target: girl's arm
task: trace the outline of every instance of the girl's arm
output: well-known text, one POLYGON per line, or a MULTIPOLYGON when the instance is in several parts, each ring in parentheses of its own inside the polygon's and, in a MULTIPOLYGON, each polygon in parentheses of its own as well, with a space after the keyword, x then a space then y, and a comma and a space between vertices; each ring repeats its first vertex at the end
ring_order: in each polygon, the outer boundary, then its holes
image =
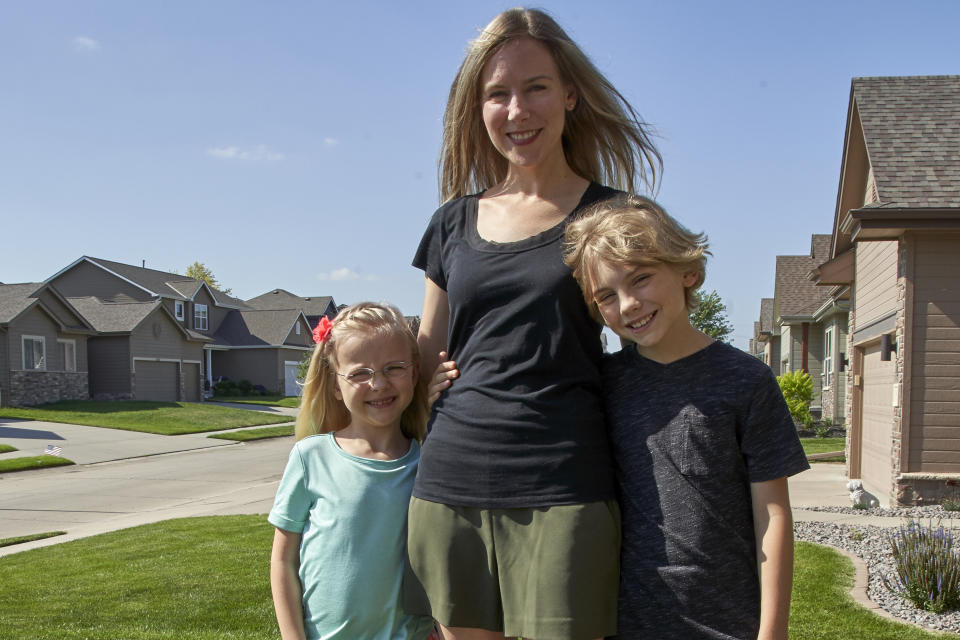
POLYGON ((276 528, 271 557, 271 586, 274 604, 279 627, 283 640, 305 640, 305 633, 302 604, 302 590, 298 575, 301 534, 291 532, 276 528))
POLYGON ((790 602, 793 572, 793 527, 788 490, 787 479, 783 477, 750 485, 760 581, 761 601, 760 630, 757 640, 787 640, 790 602))
POLYGON ((431 385, 438 365, 441 361, 440 352, 447 351, 447 341, 449 322, 449 305, 447 293, 429 278, 425 278, 425 292, 423 308, 417 340, 420 350, 421 359, 420 374, 427 384, 431 385))

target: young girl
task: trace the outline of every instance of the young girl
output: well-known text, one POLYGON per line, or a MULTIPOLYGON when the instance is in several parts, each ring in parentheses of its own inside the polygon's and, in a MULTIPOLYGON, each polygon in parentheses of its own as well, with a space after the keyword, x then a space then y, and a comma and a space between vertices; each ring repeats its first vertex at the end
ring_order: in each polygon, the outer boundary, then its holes
POLYGON ((511 9, 498 15, 472 43, 452 85, 445 113, 440 169, 442 207, 433 215, 413 261, 425 274, 425 297, 418 339, 427 375, 433 372, 443 351, 459 364, 460 378, 437 400, 410 504, 409 535, 410 572, 404 585, 407 611, 436 617, 445 639, 472 640, 522 636, 536 640, 587 640, 615 633, 620 526, 614 488, 613 465, 603 419, 600 390, 600 325, 592 318, 561 255, 564 226, 590 205, 617 193, 612 187, 632 191, 656 172, 660 159, 635 111, 552 18, 538 10, 511 9))
POLYGON ((324 317, 313 334, 317 343, 306 378, 296 428, 296 441, 267 520, 276 527, 271 560, 271 585, 278 622, 283 639, 318 639, 423 640, 432 632, 431 618, 405 615, 399 601, 405 552, 407 509, 426 425, 425 387, 419 376, 419 359, 416 341, 402 314, 392 306, 366 302, 345 308, 332 323, 324 317))

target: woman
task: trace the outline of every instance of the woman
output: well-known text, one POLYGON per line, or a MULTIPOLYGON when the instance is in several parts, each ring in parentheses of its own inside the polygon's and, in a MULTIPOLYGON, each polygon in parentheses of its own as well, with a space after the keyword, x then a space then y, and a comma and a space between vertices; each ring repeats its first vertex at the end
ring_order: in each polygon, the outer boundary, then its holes
POLYGON ((576 284, 560 257, 565 223, 585 207, 617 193, 601 181, 626 191, 653 176, 661 160, 634 110, 550 17, 536 10, 511 9, 497 16, 473 43, 452 85, 445 114, 440 176, 443 205, 432 218, 413 263, 425 271, 425 299, 418 339, 427 376, 447 350, 460 369, 458 382, 436 402, 410 506, 406 606, 409 613, 435 616, 447 640, 519 637, 546 640, 595 638, 615 633, 620 518, 614 499, 612 468, 599 400, 600 327, 591 319, 576 284))

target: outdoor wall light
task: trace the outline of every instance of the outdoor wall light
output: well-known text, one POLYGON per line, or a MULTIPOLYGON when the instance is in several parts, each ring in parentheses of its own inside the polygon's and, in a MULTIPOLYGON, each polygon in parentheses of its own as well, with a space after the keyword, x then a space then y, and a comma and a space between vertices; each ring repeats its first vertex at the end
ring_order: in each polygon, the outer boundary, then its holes
POLYGON ((890 361, 892 353, 897 351, 896 341, 892 339, 891 334, 881 334, 880 349, 880 357, 881 361, 890 361))
POLYGON ((844 372, 849 365, 849 361, 846 356, 844 352, 839 352, 839 371, 844 372))

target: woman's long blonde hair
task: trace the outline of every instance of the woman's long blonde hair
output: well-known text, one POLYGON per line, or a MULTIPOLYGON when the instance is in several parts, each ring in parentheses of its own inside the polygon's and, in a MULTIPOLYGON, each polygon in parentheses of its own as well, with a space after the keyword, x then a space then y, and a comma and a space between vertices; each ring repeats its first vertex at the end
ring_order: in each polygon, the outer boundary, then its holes
POLYGON ((334 395, 336 381, 335 376, 338 366, 336 359, 337 343, 349 335, 367 336, 392 334, 401 336, 410 348, 410 361, 415 365, 412 373, 415 384, 412 401, 401 415, 401 430, 405 437, 422 440, 425 434, 428 415, 426 384, 419 375, 420 359, 416 339, 401 312, 391 305, 382 303, 362 302, 347 307, 340 311, 334 320, 328 338, 316 344, 303 387, 299 413, 296 421, 295 434, 297 441, 309 435, 341 430, 350 424, 350 415, 344 403, 334 395))
POLYGON ((527 37, 537 40, 549 49, 564 83, 573 83, 579 100, 573 110, 567 112, 562 142, 567 164, 581 177, 629 192, 636 192, 641 183, 654 190, 658 171, 662 171, 662 158, 650 139, 649 127, 629 104, 555 21, 542 10, 515 8, 503 12, 494 18, 471 44, 451 87, 443 120, 443 135, 439 165, 440 201, 482 191, 498 183, 507 176, 508 162, 491 143, 483 122, 481 80, 483 69, 492 56, 510 41, 527 37))

